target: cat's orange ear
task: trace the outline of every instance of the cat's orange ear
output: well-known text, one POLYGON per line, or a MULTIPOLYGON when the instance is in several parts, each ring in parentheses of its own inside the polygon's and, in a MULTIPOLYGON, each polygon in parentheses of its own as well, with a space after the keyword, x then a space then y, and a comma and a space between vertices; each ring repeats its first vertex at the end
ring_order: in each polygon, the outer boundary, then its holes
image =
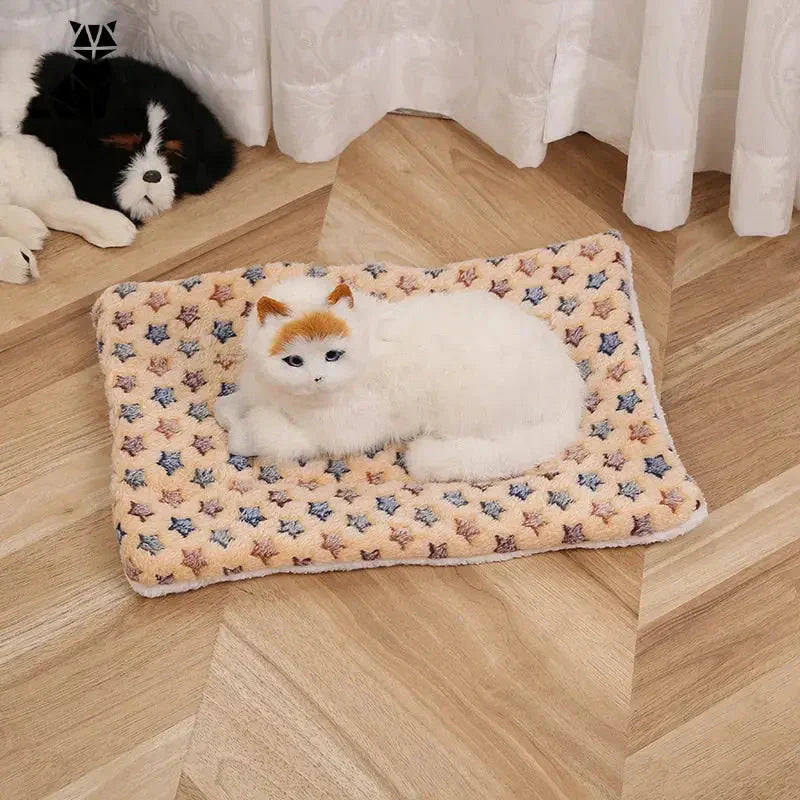
POLYGON ((354 305, 354 299, 350 288, 346 283, 341 283, 335 287, 328 297, 327 304, 333 306, 341 300, 344 298, 351 309, 354 305))
POLYGON ((286 317, 290 316, 290 309, 282 302, 269 297, 264 296, 259 299, 257 305, 257 311, 259 322, 263 324, 267 316, 279 316, 286 317))

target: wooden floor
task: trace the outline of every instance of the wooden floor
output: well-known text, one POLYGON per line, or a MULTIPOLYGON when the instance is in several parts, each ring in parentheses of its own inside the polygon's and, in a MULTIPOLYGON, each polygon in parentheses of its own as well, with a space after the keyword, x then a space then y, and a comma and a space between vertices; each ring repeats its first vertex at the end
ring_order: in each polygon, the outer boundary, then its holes
POLYGON ((69 235, 53 235, 40 259, 42 279, 27 287, 0 286, 0 796, 12 800, 209 800, 418 798, 422 800, 637 799, 789 800, 800 795, 800 227, 781 239, 736 238, 727 217, 727 178, 714 173, 696 176, 691 220, 676 232, 656 233, 633 226, 621 212, 625 158, 585 135, 555 143, 540 169, 518 170, 448 120, 389 116, 332 163, 299 166, 270 148, 247 150, 234 177, 206 197, 188 199, 147 227, 127 250, 100 251, 69 235), (706 491, 713 514, 701 529, 669 544, 620 550, 560 552, 483 567, 413 568, 250 580, 154 601, 134 596, 122 577, 108 511, 109 433, 88 308, 100 289, 116 281, 178 276, 272 260, 335 262, 382 260, 430 265, 478 255, 500 254, 611 228, 621 229, 634 252, 636 280, 669 422, 685 462, 706 491))

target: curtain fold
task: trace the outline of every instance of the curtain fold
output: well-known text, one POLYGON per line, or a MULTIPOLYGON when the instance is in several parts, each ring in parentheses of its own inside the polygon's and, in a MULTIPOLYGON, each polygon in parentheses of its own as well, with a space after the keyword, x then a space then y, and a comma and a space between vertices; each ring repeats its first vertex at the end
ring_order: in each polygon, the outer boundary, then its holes
POLYGON ((116 19, 120 51, 159 63, 177 73, 202 95, 232 135, 246 144, 263 144, 273 128, 279 148, 299 161, 328 160, 392 109, 407 108, 450 116, 520 167, 538 166, 546 154, 547 143, 582 130, 629 154, 623 209, 638 224, 664 231, 687 220, 693 173, 711 168, 732 173, 730 219, 741 235, 778 235, 789 230, 793 205, 800 206, 800 0, 293 0, 4 0, 0 6, 0 46, 26 42, 42 48, 70 49, 69 19, 96 23, 116 19))

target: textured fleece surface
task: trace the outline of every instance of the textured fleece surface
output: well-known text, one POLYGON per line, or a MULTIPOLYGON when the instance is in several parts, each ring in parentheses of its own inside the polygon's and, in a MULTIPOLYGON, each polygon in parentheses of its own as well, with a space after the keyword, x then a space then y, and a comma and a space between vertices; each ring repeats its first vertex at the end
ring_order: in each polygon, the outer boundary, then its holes
POLYGON ((307 572, 409 563, 440 565, 489 561, 568 547, 624 546, 667 539, 693 528, 707 515, 702 493, 686 472, 674 448, 655 394, 648 350, 632 288, 629 251, 615 231, 500 258, 478 259, 427 270, 378 263, 336 267, 281 263, 207 274, 179 281, 120 284, 105 291, 92 309, 112 426, 112 518, 125 574, 135 591, 150 596, 195 588, 210 583, 286 571, 307 572), (420 484, 405 472, 402 443, 350 458, 274 464, 228 452, 226 432, 214 420, 215 398, 234 391, 242 359, 240 340, 246 315, 274 281, 301 273, 343 281, 396 302, 419 291, 488 291, 545 319, 562 338, 587 383, 587 398, 580 438, 559 457, 519 477, 483 484, 420 484))

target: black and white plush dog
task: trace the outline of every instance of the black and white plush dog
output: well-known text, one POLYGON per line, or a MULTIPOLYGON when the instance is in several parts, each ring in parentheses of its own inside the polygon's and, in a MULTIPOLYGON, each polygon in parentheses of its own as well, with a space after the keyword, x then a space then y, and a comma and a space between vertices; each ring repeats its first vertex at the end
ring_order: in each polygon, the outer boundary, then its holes
POLYGON ((87 62, 61 53, 36 54, 26 51, 8 50, 0 52, 0 280, 24 282, 37 276, 36 259, 30 251, 40 249, 49 228, 74 232, 100 247, 126 246, 134 240, 137 224, 168 210, 178 196, 205 192, 232 170, 235 151, 216 118, 183 82, 163 69, 126 57, 87 62))

